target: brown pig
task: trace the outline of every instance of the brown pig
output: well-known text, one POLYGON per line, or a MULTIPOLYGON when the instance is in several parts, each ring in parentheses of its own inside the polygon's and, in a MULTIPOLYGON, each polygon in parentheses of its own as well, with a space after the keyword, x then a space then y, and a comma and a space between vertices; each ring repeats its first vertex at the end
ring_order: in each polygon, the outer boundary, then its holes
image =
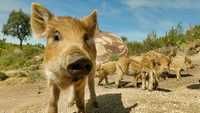
POLYGON ((45 8, 42 5, 35 3, 32 4, 31 26, 33 33, 36 38, 46 38, 47 42, 44 54, 44 65, 45 73, 47 77, 49 85, 49 91, 50 95, 47 109, 47 113, 58 113, 58 103, 60 92, 63 90, 67 90, 71 85, 74 89, 74 96, 74 100, 78 109, 78 113, 85 113, 85 103, 84 99, 85 89, 86 80, 88 80, 88 85, 90 93, 91 100, 93 105, 97 107, 96 96, 95 92, 94 79, 96 62, 96 50, 94 40, 95 29, 97 24, 97 14, 94 10, 90 15, 85 17, 81 19, 77 19, 72 17, 64 16, 56 16, 49 11, 49 10, 45 8))

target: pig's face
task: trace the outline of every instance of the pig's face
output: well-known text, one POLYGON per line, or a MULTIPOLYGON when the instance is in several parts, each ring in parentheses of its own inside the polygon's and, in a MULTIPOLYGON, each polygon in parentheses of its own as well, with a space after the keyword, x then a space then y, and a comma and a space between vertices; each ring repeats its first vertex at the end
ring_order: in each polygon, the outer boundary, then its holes
POLYGON ((192 64, 192 61, 189 57, 185 56, 184 62, 185 66, 185 70, 190 69, 191 69, 195 66, 192 64))
POLYGON ((33 9, 31 20, 32 27, 33 33, 34 33, 36 37, 42 37, 46 38, 47 42, 47 46, 46 44, 44 59, 45 71, 47 75, 50 79, 57 79, 62 78, 69 79, 73 81, 77 81, 84 78, 87 75, 93 70, 95 66, 96 50, 93 36, 94 37, 96 25, 96 12, 93 12, 88 16, 80 20, 70 17, 61 17, 55 16, 51 13, 45 8, 39 5, 33 5, 32 9, 33 9))
POLYGON ((164 71, 169 72, 169 66, 171 62, 169 58, 168 57, 164 57, 164 56, 159 59, 159 64, 161 72, 166 72, 164 71))

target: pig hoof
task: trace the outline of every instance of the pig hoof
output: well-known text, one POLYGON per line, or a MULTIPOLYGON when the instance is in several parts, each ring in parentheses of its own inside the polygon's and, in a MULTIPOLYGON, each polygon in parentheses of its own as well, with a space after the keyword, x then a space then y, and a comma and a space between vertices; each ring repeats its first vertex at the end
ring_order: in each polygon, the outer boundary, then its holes
POLYGON ((152 89, 148 89, 148 91, 152 92, 154 90, 152 89))
POLYGON ((98 86, 103 86, 103 84, 99 83, 98 86))
POLYGON ((146 88, 144 87, 140 88, 143 90, 146 90, 146 88))
POLYGON ((121 88, 121 86, 120 85, 116 85, 116 88, 121 88))
POLYGON ((69 102, 67 106, 69 107, 72 107, 75 103, 76 102, 70 102, 70 104, 69 102))
POLYGON ((177 77, 177 81, 180 81, 182 79, 178 78, 177 77))
POLYGON ((139 83, 137 83, 135 84, 136 88, 139 88, 139 83))

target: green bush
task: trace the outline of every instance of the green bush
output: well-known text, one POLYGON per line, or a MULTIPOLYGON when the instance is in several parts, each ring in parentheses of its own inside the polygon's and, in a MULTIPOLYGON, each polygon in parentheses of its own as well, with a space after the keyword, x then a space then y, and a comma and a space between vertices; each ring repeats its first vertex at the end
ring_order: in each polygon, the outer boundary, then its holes
POLYGON ((145 52, 145 50, 144 46, 141 42, 133 41, 134 42, 129 42, 127 43, 128 49, 129 56, 130 55, 139 55, 141 53, 145 52))
POLYGON ((159 48, 161 48, 171 46, 182 47, 186 43, 188 39, 192 39, 186 37, 193 37, 191 36, 193 32, 197 33, 195 35, 193 34, 195 37, 194 39, 200 39, 200 27, 196 27, 195 30, 190 30, 186 32, 188 33, 184 33, 183 29, 180 23, 176 26, 171 28, 164 36, 158 37, 156 33, 154 32, 149 33, 146 38, 141 42, 134 41, 128 42, 127 43, 128 48, 129 52, 129 55, 138 55, 145 52, 159 48))
POLYGON ((31 45, 24 45, 22 50, 21 48, 20 50, 20 47, 18 45, 7 43, 4 42, 4 43, 0 42, 1 43, 3 44, 1 45, 0 43, 0 69, 2 70, 17 69, 29 66, 32 64, 30 61, 32 58, 33 57, 40 54, 43 50, 43 49, 37 46, 31 45), (18 52, 15 51, 17 50, 18 52))
POLYGON ((114 54, 110 57, 110 61, 117 61, 119 58, 119 54, 114 54))
POLYGON ((186 36, 187 40, 192 41, 200 40, 200 25, 196 25, 194 26, 189 28, 186 32, 186 36))

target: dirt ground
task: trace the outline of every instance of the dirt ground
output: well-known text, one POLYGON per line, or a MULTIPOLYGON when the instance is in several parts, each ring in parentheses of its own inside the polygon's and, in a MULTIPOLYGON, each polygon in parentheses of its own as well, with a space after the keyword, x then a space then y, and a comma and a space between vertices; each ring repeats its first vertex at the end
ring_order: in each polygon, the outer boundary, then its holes
MULTIPOLYGON (((160 81, 159 87, 158 91, 153 91, 151 92, 139 89, 140 88, 130 87, 117 89, 112 86, 114 85, 104 86, 96 86, 97 100, 99 104, 99 108, 93 108, 88 100, 88 89, 86 89, 86 105, 87 113, 200 113, 200 82, 199 84, 200 76, 200 66, 196 66, 195 68, 190 70, 183 75, 182 80, 178 81, 176 80, 175 76, 172 75, 169 79, 160 81)), ((8 82, 0 82, 0 113, 45 113, 45 106, 47 101, 48 95, 45 81, 35 82, 33 83, 23 82, 27 80, 19 80, 21 81, 13 84, 8 82)), ((62 92, 61 100, 59 103, 59 113, 73 113, 77 109, 74 107, 67 107, 67 92, 62 92)), ((191 57, 194 63, 200 65, 200 54, 191 57)), ((128 76, 124 78, 124 81, 130 81, 133 79, 128 76)), ((109 80, 112 81, 112 78, 109 80)))

